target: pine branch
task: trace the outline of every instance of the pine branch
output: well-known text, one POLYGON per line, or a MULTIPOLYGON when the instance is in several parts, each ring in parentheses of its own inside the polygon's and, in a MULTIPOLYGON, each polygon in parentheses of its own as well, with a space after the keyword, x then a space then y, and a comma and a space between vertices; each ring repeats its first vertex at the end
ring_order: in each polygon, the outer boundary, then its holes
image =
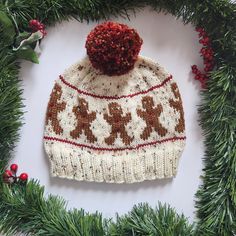
POLYGON ((193 225, 189 224, 187 219, 182 215, 178 215, 175 210, 171 208, 167 205, 163 205, 163 206, 159 203, 158 207, 154 209, 147 204, 140 204, 133 207, 132 211, 125 215, 121 217, 117 215, 117 221, 111 224, 109 231, 109 235, 116 236, 125 235, 138 235, 136 236, 150 235, 163 236, 161 235, 172 236, 189 236, 194 235, 193 225))
POLYGON ((117 222, 113 222, 109 220, 103 220, 102 215, 98 213, 92 214, 85 213, 84 210, 75 210, 67 211, 65 202, 63 199, 49 195, 47 199, 44 196, 44 188, 34 181, 30 181, 27 185, 22 184, 4 185, 1 191, 0 200, 0 231, 7 235, 11 235, 18 232, 26 234, 41 235, 78 236, 121 235, 152 235, 189 236, 193 235, 193 225, 189 224, 187 219, 182 215, 175 214, 175 210, 166 205, 159 204, 158 208, 153 209, 147 204, 142 204, 135 206, 130 213, 122 217, 117 216, 117 222))
POLYGON ((60 235, 63 236, 67 235, 74 236, 93 236, 105 235, 106 225, 106 221, 102 220, 102 215, 97 213, 93 214, 84 213, 84 210, 77 210, 67 211, 65 202, 62 198, 49 195, 47 199, 44 196, 44 188, 34 181, 30 181, 26 186, 23 184, 14 184, 10 186, 4 185, 2 187, 0 198, 0 232, 4 233, 7 235, 12 235, 18 232, 35 235, 50 236, 60 235))
MULTIPOLYGON (((30 1, 24 0, 15 0, 8 3, 8 10, 15 18, 21 27, 26 27, 30 19, 36 18, 47 24, 54 24, 73 17, 81 21, 96 21, 102 19, 107 19, 112 16, 118 16, 118 15, 127 17, 127 11, 129 10, 134 11, 135 7, 137 11, 137 9, 146 5, 146 1, 140 1, 136 0, 132 1, 122 0, 121 1, 117 0, 84 0, 80 1, 74 0, 67 1, 59 0, 28 0, 30 1)), ((7 3, 3 0, 3 4, 7 3)))
MULTIPOLYGON (((0 129, 0 174, 3 173, 3 169, 4 169, 11 156, 12 151, 18 138, 18 130, 22 123, 21 122, 22 113, 21 109, 23 105, 22 106, 22 101, 21 96, 22 92, 20 88, 18 77, 18 71, 19 67, 17 65, 15 61, 14 63, 15 58, 13 54, 11 53, 9 49, 0 51, 0 113, 0 118, 1 122, 0 129)), ((3 180, 0 178, 0 182, 3 180)))
POLYGON ((200 110, 201 118, 201 124, 204 129, 205 139, 205 145, 207 149, 205 159, 204 158, 205 164, 203 180, 203 184, 197 194, 198 199, 197 203, 199 222, 199 231, 201 234, 218 235, 232 235, 235 233, 236 211, 236 183, 235 179, 236 175, 236 109, 236 70, 227 66, 223 66, 217 71, 212 73, 211 79, 209 83, 210 90, 204 92, 203 96, 204 100, 200 110))

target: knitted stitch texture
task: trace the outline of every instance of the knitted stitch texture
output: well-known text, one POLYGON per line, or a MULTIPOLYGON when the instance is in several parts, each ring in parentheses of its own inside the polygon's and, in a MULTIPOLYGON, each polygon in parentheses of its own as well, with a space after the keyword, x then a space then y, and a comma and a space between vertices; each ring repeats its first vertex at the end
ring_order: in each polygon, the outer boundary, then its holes
POLYGON ((44 142, 45 149, 51 164, 51 175, 60 177, 79 180, 115 183, 131 183, 160 178, 172 177, 176 175, 179 159, 185 146, 185 123, 181 97, 178 88, 171 75, 158 64, 147 58, 140 56, 133 68, 128 74, 117 76, 107 76, 102 74, 93 67, 87 57, 70 67, 56 80, 47 109, 44 142))

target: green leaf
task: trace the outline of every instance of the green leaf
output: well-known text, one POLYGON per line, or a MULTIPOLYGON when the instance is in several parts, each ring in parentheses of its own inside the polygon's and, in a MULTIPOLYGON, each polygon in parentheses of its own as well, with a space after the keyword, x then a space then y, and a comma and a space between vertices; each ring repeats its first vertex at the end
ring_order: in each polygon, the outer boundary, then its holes
MULTIPOLYGON (((17 48, 12 49, 15 51, 16 51, 23 47, 27 45, 29 45, 33 46, 33 42, 34 43, 43 38, 43 34, 39 31, 36 32, 31 34, 30 35, 28 38, 22 40, 17 48)), ((21 34, 21 37, 27 34, 27 33, 24 32, 24 34, 21 34)))
POLYGON ((0 28, 1 36, 3 39, 4 45, 9 45, 13 44, 16 32, 15 33, 15 28, 12 21, 11 20, 5 12, 1 11, 0 12, 0 28))
POLYGON ((16 38, 15 41, 15 46, 18 47, 22 41, 30 37, 31 33, 27 32, 21 32, 23 33, 19 33, 16 38))
POLYGON ((37 64, 39 63, 38 57, 35 51, 29 46, 25 46, 21 48, 16 52, 17 57, 20 59, 22 59, 30 61, 34 63, 38 63, 37 64))

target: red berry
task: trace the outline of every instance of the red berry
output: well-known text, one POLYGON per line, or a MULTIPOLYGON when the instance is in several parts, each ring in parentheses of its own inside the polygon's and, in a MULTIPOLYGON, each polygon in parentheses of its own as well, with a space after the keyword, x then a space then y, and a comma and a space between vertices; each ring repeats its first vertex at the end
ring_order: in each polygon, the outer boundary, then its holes
POLYGON ((209 45, 209 41, 203 41, 202 43, 204 46, 208 46, 209 45))
POLYGON ((44 30, 40 30, 40 31, 43 35, 44 36, 48 35, 47 34, 47 32, 43 29, 44 30))
POLYGON ((204 73, 200 73, 202 72, 197 68, 198 67, 192 66, 192 71, 195 75, 195 79, 200 81, 201 83, 202 88, 205 88, 206 86, 206 81, 208 78, 207 73, 213 69, 214 65, 213 61, 214 59, 214 54, 213 50, 210 46, 210 39, 207 34, 205 30, 202 28, 199 27, 195 29, 197 30, 195 31, 199 32, 199 43, 203 45, 203 46, 200 51, 200 53, 204 60, 204 73))
POLYGON ((202 48, 201 53, 203 55, 207 54, 206 53, 206 49, 204 48, 202 48))
POLYGON ((35 28, 39 27, 40 24, 41 23, 36 20, 31 20, 29 21, 29 25, 31 28, 35 28))
POLYGON ((28 174, 26 173, 22 173, 19 177, 20 180, 23 181, 27 181, 28 179, 28 174))
POLYGON ((198 32, 202 32, 203 30, 204 29, 200 27, 196 27, 196 31, 198 32))
POLYGON ((195 73, 196 73, 198 69, 196 68, 192 68, 192 72, 195 73))
POLYGON ((44 25, 42 24, 40 24, 38 28, 40 29, 38 30, 44 30, 44 25))
POLYGON ((209 49, 207 50, 210 55, 213 55, 213 50, 211 48, 207 48, 209 49))
POLYGON ((197 65, 192 65, 192 69, 197 69, 197 65))
POLYGON ((201 81, 203 81, 205 79, 205 75, 203 74, 202 73, 200 80, 201 81))
POLYGON ((212 61, 213 59, 212 55, 209 55, 208 58, 209 61, 212 61))
POLYGON ((199 37, 204 37, 206 34, 205 30, 204 32, 200 32, 199 35, 199 37))
POLYGON ((45 25, 41 23, 37 20, 33 19, 35 20, 30 20, 29 23, 29 27, 33 30, 31 31, 35 32, 39 30, 44 30, 45 29, 45 25))
POLYGON ((213 65, 208 61, 206 64, 206 66, 211 67, 213 65))
POLYGON ((197 70, 196 74, 198 75, 202 75, 201 74, 200 70, 197 70))
POLYGON ((13 176, 12 172, 10 170, 6 170, 4 173, 4 177, 9 178, 13 176))
POLYGON ((30 20, 29 23, 31 25, 36 25, 38 21, 34 19, 32 20, 30 20))
POLYGON ((205 89, 206 87, 206 83, 204 79, 202 82, 201 80, 201 85, 202 89, 205 89))
POLYGON ((18 165, 16 164, 12 164, 10 167, 11 171, 15 173, 16 173, 18 169, 18 165))
POLYGON ((204 40, 204 42, 208 43, 209 41, 209 37, 205 37, 204 40))

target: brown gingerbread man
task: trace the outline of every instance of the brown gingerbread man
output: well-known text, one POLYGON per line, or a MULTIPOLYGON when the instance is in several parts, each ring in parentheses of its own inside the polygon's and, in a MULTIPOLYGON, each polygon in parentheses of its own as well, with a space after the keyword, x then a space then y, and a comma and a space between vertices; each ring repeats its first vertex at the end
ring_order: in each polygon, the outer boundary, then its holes
POLYGON ((60 99, 62 95, 62 89, 60 85, 56 83, 50 96, 50 99, 48 105, 46 116, 46 124, 48 124, 50 120, 51 121, 51 125, 54 132, 59 135, 60 134, 64 131, 63 130, 59 122, 58 117, 58 113, 64 110, 66 106, 66 103, 64 102, 59 102, 60 99))
POLYGON ((130 137, 127 132, 125 128, 125 127, 129 122, 131 119, 131 113, 127 113, 126 115, 123 115, 123 112, 121 107, 118 103, 114 102, 108 104, 108 108, 109 110, 110 116, 106 113, 105 115, 104 113, 104 118, 111 126, 111 133, 109 137, 105 138, 105 142, 109 145, 112 145, 115 141, 118 136, 119 133, 121 138, 124 144, 128 145, 133 141, 134 137, 130 137))
POLYGON ((163 111, 162 105, 160 104, 158 104, 155 108, 153 98, 149 96, 146 96, 142 98, 142 106, 144 110, 138 109, 137 108, 137 113, 139 117, 140 117, 146 122, 146 126, 141 135, 140 136, 143 140, 147 140, 150 136, 151 132, 152 134, 153 129, 161 136, 165 136, 167 132, 167 129, 162 126, 159 120, 160 115, 163 111))
POLYGON ((94 121, 96 118, 96 114, 94 111, 90 113, 89 112, 88 102, 84 99, 82 98, 78 98, 78 105, 73 107, 73 110, 72 110, 75 115, 77 120, 77 124, 74 130, 70 132, 71 137, 75 139, 78 138, 79 138, 83 131, 89 142, 93 143, 98 140, 97 139, 92 132, 91 128, 90 128, 92 121, 94 121))
POLYGON ((180 116, 179 121, 178 119, 178 124, 176 125, 175 130, 176 131, 180 133, 184 131, 185 127, 184 118, 184 114, 183 110, 181 97, 176 83, 172 83, 171 85, 171 89, 174 95, 176 100, 170 99, 169 102, 170 106, 174 108, 175 110, 179 112, 180 116))

